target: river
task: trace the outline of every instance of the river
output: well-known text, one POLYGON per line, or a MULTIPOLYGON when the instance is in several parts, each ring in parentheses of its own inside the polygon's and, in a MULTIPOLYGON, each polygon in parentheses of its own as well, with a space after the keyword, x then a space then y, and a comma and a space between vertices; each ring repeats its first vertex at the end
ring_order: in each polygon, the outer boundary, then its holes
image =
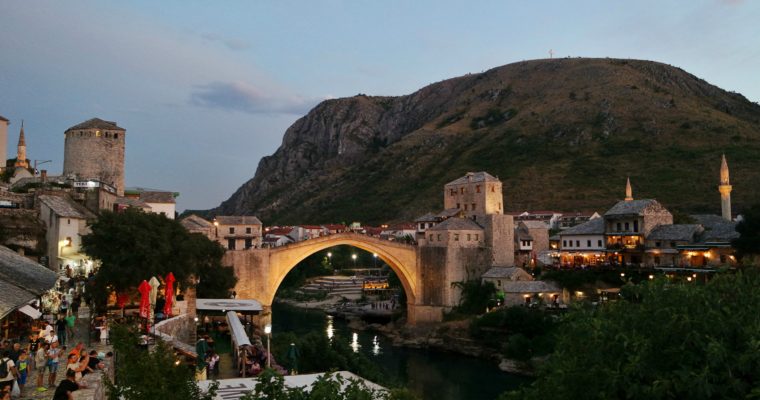
POLYGON ((423 400, 493 400, 504 391, 517 388, 530 381, 525 378, 503 372, 491 361, 448 352, 392 346, 390 340, 381 335, 371 332, 351 330, 343 319, 330 317, 320 310, 306 310, 275 302, 273 309, 273 332, 289 332, 301 334, 317 330, 322 332, 329 337, 336 335, 342 338, 348 338, 353 349, 364 354, 379 365, 394 382, 399 382, 423 400))

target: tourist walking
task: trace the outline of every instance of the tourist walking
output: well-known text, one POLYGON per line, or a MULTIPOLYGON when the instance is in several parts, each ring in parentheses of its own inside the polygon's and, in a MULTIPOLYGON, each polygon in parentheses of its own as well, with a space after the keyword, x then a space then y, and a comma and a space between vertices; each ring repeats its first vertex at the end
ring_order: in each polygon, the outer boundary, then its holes
POLYGON ((22 349, 18 359, 17 367, 18 373, 17 381, 19 388, 19 396, 23 396, 23 391, 27 380, 29 369, 29 357, 26 350, 22 349))
POLYGON ((0 393, 11 390, 15 379, 18 373, 17 374, 16 366, 14 362, 10 357, 10 352, 8 349, 4 349, 2 355, 0 358, 0 393))
POLYGON ((62 346, 66 344, 67 325, 67 321, 65 319, 65 314, 60 314, 58 318, 55 323, 56 331, 60 345, 62 346))
POLYGON ((51 345, 45 343, 40 345, 35 355, 34 362, 35 360, 35 368, 37 375, 36 383, 37 387, 36 391, 42 392, 47 390, 43 383, 44 381, 44 375, 45 371, 48 367, 48 360, 47 353, 51 345))
POLYGON ((48 381, 48 387, 54 387, 59 363, 59 358, 61 350, 58 347, 58 342, 51 343, 47 353, 47 363, 49 372, 48 381))
POLYGON ((76 373, 69 369, 66 373, 66 379, 62 380, 56 389, 52 400, 68 400, 73 399, 73 392, 86 386, 80 384, 75 381, 76 373))

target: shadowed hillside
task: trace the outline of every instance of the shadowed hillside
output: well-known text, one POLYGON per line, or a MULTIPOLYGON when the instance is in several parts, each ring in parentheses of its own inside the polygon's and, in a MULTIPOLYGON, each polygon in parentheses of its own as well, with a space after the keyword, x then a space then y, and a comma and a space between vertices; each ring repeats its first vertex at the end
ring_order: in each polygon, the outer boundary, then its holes
POLYGON ((432 84, 412 94, 398 97, 359 96, 325 101, 287 129, 280 149, 261 160, 254 176, 210 214, 256 214, 267 224, 342 221, 378 222, 409 219, 442 207, 442 185, 468 171, 485 170, 504 181, 505 209, 604 210, 623 197, 626 175, 631 177, 635 198, 657 198, 670 208, 683 212, 719 212, 718 175, 721 152, 726 154, 731 169, 734 209, 739 211, 760 198, 760 107, 736 93, 726 92, 678 68, 650 61, 578 58, 520 62, 432 84))

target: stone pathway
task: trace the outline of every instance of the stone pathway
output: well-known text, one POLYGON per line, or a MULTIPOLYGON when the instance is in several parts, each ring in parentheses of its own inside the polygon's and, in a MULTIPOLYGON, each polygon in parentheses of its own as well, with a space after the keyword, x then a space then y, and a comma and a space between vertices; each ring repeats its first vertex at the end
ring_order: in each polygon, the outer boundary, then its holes
MULTIPOLYGON (((87 352, 93 350, 105 353, 112 351, 112 347, 95 340, 88 344, 89 318, 89 309, 84 305, 79 308, 79 314, 74 329, 74 337, 67 340, 67 350, 69 351, 80 341, 84 343, 87 352)), ((36 391, 36 383, 37 375, 36 370, 30 370, 30 374, 27 378, 27 383, 20 399, 52 399, 55 390, 55 386, 49 387, 47 391, 41 392, 36 391)), ((85 377, 88 385, 92 388, 75 392, 75 399, 86 399, 94 397, 94 391, 98 389, 92 387, 94 382, 100 380, 100 373, 95 373, 85 377)), ((65 378, 65 357, 63 357, 56 376, 56 385, 65 378)), ((47 369, 44 376, 43 384, 47 385, 48 375, 47 369)))

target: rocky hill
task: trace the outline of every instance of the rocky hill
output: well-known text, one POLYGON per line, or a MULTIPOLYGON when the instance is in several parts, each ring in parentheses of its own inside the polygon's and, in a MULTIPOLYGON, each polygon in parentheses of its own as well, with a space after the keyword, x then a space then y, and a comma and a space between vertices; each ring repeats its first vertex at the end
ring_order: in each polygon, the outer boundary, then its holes
POLYGON ((735 93, 724 91, 678 68, 651 61, 582 58, 540 60, 521 62, 432 84, 412 94, 398 97, 359 96, 324 101, 286 130, 281 147, 272 155, 262 159, 254 176, 210 214, 255 214, 267 223, 377 222, 408 220, 442 207, 442 185, 469 171, 486 170, 504 181, 505 210, 539 209, 604 211, 624 196, 625 178, 630 175, 636 198, 656 198, 672 209, 682 212, 719 212, 718 175, 721 153, 725 153, 730 164, 735 211, 760 201, 760 106, 735 93))

